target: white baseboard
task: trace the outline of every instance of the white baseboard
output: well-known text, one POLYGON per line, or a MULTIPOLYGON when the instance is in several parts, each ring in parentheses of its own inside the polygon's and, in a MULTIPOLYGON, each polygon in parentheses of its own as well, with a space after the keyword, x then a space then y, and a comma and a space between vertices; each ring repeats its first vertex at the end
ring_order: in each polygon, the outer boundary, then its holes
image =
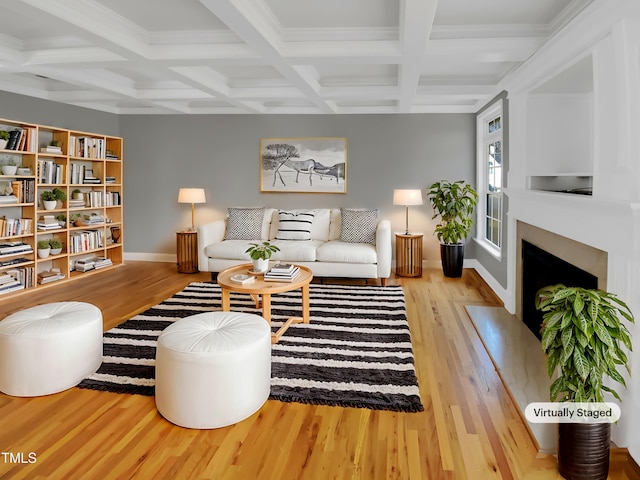
POLYGON ((137 261, 161 262, 168 263, 177 263, 177 254, 159 254, 155 253, 133 252, 125 252, 123 256, 124 256, 124 260, 137 261))

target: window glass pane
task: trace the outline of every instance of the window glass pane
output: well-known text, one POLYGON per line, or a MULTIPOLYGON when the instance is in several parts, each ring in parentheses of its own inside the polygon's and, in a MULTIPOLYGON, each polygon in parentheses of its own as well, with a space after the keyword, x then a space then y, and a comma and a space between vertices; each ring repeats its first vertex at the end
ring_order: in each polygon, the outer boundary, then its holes
POLYGON ((501 121, 500 117, 497 117, 489 122, 488 125, 488 133, 492 133, 500 129, 501 127, 501 121))

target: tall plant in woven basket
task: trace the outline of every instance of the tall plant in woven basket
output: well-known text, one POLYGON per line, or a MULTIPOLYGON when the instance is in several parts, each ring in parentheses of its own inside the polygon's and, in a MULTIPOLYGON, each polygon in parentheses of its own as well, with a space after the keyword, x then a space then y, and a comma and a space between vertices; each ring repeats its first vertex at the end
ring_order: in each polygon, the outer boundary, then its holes
MULTIPOLYGON (((631 338, 624 321, 634 323, 634 317, 628 306, 614 294, 599 290, 565 286, 559 284, 541 288, 536 295, 536 308, 543 312, 542 337, 542 349, 547 355, 547 368, 550 378, 558 371, 558 377, 552 383, 550 389, 550 401, 577 402, 604 402, 606 393, 621 401, 620 396, 615 389, 603 383, 608 378, 626 387, 626 381, 618 369, 623 368, 630 374, 627 352, 632 350, 631 338)), ((567 479, 606 479, 608 474, 611 423, 559 423, 558 464, 560 474, 567 479)))

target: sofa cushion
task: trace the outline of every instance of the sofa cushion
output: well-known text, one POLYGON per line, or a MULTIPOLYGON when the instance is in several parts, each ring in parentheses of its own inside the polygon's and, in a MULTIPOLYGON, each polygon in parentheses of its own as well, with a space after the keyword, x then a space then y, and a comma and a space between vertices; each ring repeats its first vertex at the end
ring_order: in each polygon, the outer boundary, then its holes
POLYGON ((315 215, 314 211, 305 211, 297 212, 280 210, 278 213, 278 218, 279 224, 277 233, 275 239, 278 240, 303 241, 311 241, 311 229, 315 215))
MULTIPOLYGON (((329 240, 330 222, 330 209, 315 209, 311 210, 307 209, 288 209, 287 211, 296 213, 308 211, 314 211, 314 216, 313 223, 311 227, 311 239, 316 240, 325 241, 329 240)), ((276 212, 273 216, 273 220, 271 224, 269 236, 267 238, 271 240, 275 240, 279 227, 279 217, 276 210, 276 212)))
POLYGON ((369 264, 373 264, 377 263, 377 256, 375 247, 373 245, 364 243, 350 243, 338 241, 330 241, 323 244, 318 248, 316 253, 317 261, 322 262, 346 263, 369 264))
POLYGON ((280 248, 280 251, 273 254, 272 259, 290 262, 314 262, 317 258, 317 250, 324 242, 313 240, 303 242, 297 241, 275 240, 272 243, 280 248))
POLYGON ((378 210, 374 209, 353 209, 341 208, 341 226, 340 241, 350 243, 362 243, 375 244, 376 240, 376 232, 378 220, 378 210))
POLYGON ((215 258, 231 260, 238 260, 245 259, 248 263, 252 260, 246 251, 251 245, 251 243, 256 243, 249 240, 224 240, 226 241, 210 244, 204 248, 205 254, 210 258, 215 258))
POLYGON ((228 216, 225 234, 225 240, 258 240, 262 239, 263 223, 265 216, 265 207, 259 208, 228 208, 228 216))

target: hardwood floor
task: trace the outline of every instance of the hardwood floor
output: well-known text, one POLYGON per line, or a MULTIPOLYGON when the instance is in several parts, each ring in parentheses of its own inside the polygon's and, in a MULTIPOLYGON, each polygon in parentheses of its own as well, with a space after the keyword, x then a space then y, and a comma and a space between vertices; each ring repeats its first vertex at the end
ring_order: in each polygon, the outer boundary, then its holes
MULTIPOLYGON (((424 413, 399 413, 268 401, 259 412, 238 424, 215 430, 188 430, 170 424, 157 413, 153 397, 114 394, 74 388, 55 395, 33 398, 18 398, 0 394, 0 478, 25 479, 283 479, 557 479, 554 457, 537 453, 535 445, 464 310, 464 304, 497 305, 499 300, 473 270, 466 270, 461 279, 445 279, 439 270, 426 270, 422 278, 391 279, 389 283, 404 285, 424 413)), ((210 279, 208 274, 178 274, 173 264, 130 262, 123 266, 77 282, 49 287, 43 292, 0 302, 1 316, 38 303, 75 300, 93 303, 103 311, 105 330, 174 294, 191 281, 210 279)), ((638 479, 623 450, 613 452, 610 479, 638 479)))

